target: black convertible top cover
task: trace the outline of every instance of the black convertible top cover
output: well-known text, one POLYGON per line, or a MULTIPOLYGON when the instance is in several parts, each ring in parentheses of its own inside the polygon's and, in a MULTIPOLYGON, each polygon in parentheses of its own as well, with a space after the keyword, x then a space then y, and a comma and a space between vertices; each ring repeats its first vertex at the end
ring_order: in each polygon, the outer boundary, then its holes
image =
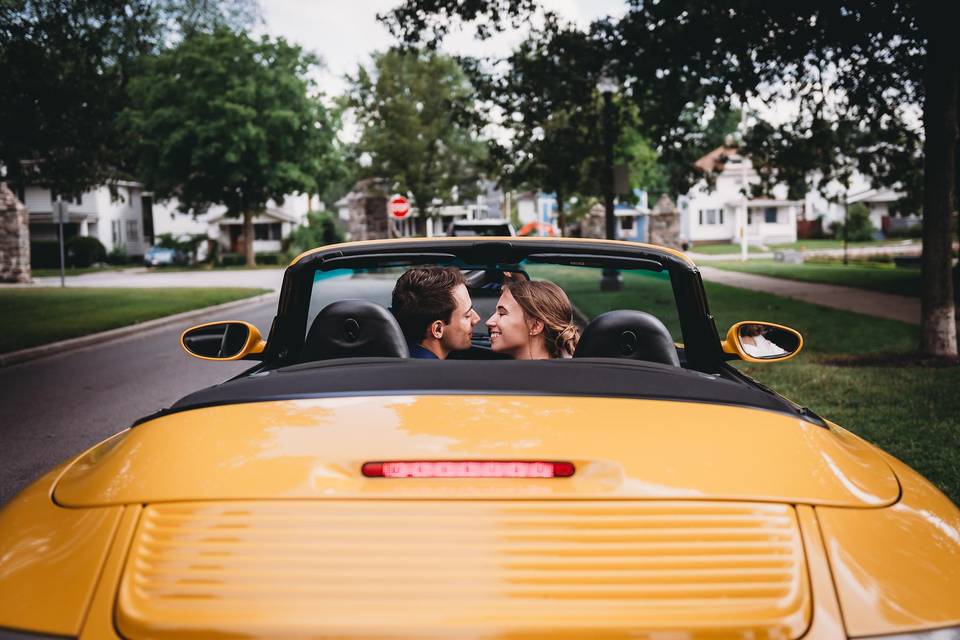
POLYGON ((766 409, 800 417, 797 407, 778 396, 741 382, 724 379, 718 376, 656 363, 593 358, 544 361, 443 361, 388 358, 353 358, 302 364, 251 374, 187 395, 165 410, 145 418, 141 422, 169 413, 217 405, 297 399, 367 395, 456 395, 463 394, 615 397, 713 403, 766 409))

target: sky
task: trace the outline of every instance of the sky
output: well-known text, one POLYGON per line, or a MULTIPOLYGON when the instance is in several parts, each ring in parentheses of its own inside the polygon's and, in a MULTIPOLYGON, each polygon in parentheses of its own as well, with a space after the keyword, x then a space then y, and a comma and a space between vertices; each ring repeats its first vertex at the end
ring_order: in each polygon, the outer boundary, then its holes
MULTIPOLYGON (((384 13, 400 4, 399 0, 260 0, 265 25, 258 30, 274 37, 281 36, 318 55, 326 65, 316 76, 321 90, 328 95, 341 94, 346 89, 345 74, 355 74, 358 64, 369 62, 370 53, 388 48, 396 41, 376 18, 377 13, 384 13)), ((472 33, 450 33, 442 48, 448 53, 478 56, 507 56, 523 37, 523 31, 511 31, 482 42, 474 40, 472 33)), ((542 0, 542 5, 561 16, 582 26, 588 25, 592 20, 609 15, 620 16, 625 10, 625 0, 542 0)))

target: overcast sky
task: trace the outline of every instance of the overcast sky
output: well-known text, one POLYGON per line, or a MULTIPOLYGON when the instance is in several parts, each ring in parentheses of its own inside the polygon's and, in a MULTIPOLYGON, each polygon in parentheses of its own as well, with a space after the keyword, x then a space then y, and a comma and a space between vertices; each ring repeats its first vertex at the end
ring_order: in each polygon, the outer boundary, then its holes
MULTIPOLYGON (((396 0, 260 0, 265 24, 262 30, 273 36, 281 36, 319 55, 326 64, 318 78, 322 90, 328 95, 337 95, 345 89, 344 74, 354 74, 358 64, 367 62, 372 52, 388 48, 395 41, 376 18, 377 13, 384 13, 401 3, 396 0)), ((567 19, 584 26, 594 19, 608 15, 622 15, 626 6, 625 0, 543 0, 542 4, 567 19)), ((453 33, 445 40, 444 51, 457 54, 506 56, 523 36, 523 32, 509 32, 480 43, 468 33, 453 33)))

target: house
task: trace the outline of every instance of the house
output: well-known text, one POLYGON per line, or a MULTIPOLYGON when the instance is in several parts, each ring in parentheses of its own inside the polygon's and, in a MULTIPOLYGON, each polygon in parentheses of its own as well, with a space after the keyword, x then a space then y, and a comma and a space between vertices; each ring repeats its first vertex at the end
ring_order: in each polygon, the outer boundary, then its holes
MULTIPOLYGON (((122 251, 131 256, 143 255, 146 249, 152 244, 154 233, 152 222, 152 201, 139 182, 118 181, 102 185, 80 194, 60 197, 68 205, 69 221, 64 226, 64 240, 78 235, 97 237, 108 251, 122 251)), ((19 189, 18 197, 28 209, 31 243, 37 244, 58 242, 58 226, 53 219, 53 205, 57 200, 57 195, 50 188, 38 186, 26 186, 19 189)))
MULTIPOLYGON (((153 224, 156 235, 170 234, 176 237, 191 235, 205 235, 219 243, 221 252, 244 253, 243 216, 228 216, 226 207, 216 204, 203 213, 196 216, 178 211, 179 202, 174 199, 153 204, 153 224)), ((269 200, 264 210, 253 218, 255 253, 275 253, 282 250, 282 243, 296 227, 305 224, 310 205, 309 196, 305 194, 296 194, 285 197, 282 205, 269 200)), ((319 211, 324 207, 319 202, 319 211)))
POLYGON ((701 171, 717 174, 712 189, 705 178, 698 181, 688 193, 678 199, 680 211, 681 236, 684 240, 694 243, 714 242, 721 243, 740 242, 741 229, 745 228, 748 243, 754 245, 795 242, 797 238, 797 216, 804 208, 804 201, 787 199, 787 185, 776 185, 770 194, 759 197, 745 196, 743 191, 760 180, 749 159, 741 155, 735 147, 721 146, 700 158, 695 164, 701 171))
MULTIPOLYGON (((517 204, 521 235, 527 235, 524 230, 533 235, 554 235, 559 232, 557 199, 556 195, 536 191, 520 193, 517 197, 517 204)), ((616 220, 617 239, 644 242, 648 241, 648 217, 650 213, 647 193, 642 190, 635 190, 635 195, 638 201, 636 205, 618 202, 614 205, 614 213, 616 220)))

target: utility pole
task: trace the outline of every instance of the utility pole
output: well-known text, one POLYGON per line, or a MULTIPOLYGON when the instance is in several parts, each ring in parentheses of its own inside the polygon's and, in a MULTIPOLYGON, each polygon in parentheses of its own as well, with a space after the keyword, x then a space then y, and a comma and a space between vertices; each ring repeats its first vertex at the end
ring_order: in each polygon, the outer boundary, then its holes
MULTIPOLYGON (((604 154, 606 179, 604 187, 605 221, 606 239, 611 240, 616 240, 616 221, 614 213, 615 186, 614 167, 614 156, 615 134, 613 124, 613 94, 617 89, 617 81, 605 74, 598 79, 597 88, 602 95, 604 103, 603 112, 604 154)), ((622 287, 622 278, 618 270, 610 268, 604 268, 601 280, 601 291, 619 291, 622 287)))
POLYGON ((58 223, 59 250, 60 264, 60 272, 61 288, 65 288, 65 259, 64 236, 64 223, 68 213, 68 204, 62 201, 62 198, 58 193, 56 202, 54 204, 54 216, 58 223))
POLYGON ((844 220, 843 229, 843 264, 848 266, 848 236, 849 218, 847 196, 846 190, 844 190, 843 195, 844 220))

